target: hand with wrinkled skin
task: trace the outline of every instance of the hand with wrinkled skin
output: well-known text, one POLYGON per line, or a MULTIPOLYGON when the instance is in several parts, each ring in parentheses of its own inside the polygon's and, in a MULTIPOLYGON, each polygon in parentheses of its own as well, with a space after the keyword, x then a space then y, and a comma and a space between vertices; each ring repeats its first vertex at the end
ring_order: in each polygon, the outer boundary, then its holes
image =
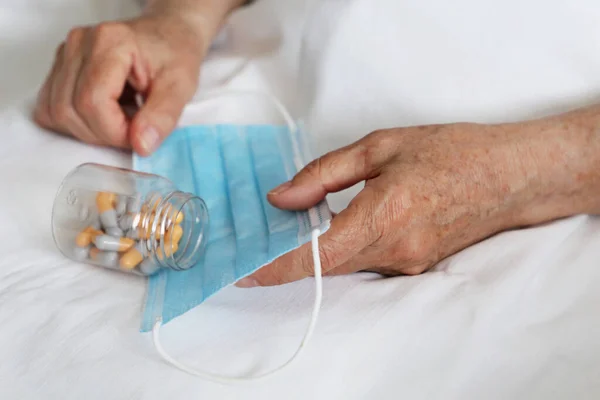
POLYGON ((39 93, 34 113, 36 123, 47 129, 73 136, 87 143, 122 148, 131 148, 141 155, 149 155, 174 128, 185 105, 195 93, 201 62, 213 37, 230 11, 241 4, 241 0, 152 0, 143 16, 125 21, 106 22, 93 26, 81 27, 71 30, 66 39, 58 48, 53 66, 39 93), (128 118, 119 101, 128 90, 140 93, 145 99, 144 105, 132 119, 128 118))
MULTIPOLYGON (((418 274, 425 272, 441 260, 472 244, 506 229, 527 226, 575 214, 600 212, 600 130, 600 107, 594 107, 554 117, 522 123, 494 125, 464 124, 437 125, 376 131, 355 143, 321 157, 306 167, 290 181, 269 193, 269 201, 275 206, 286 209, 305 209, 316 204, 329 193, 340 191, 364 180, 366 186, 350 203, 347 208, 334 217, 330 229, 320 237, 320 253, 324 275, 336 275, 362 271, 374 271, 385 275, 418 274)), ((281 257, 238 283, 239 287, 267 286, 291 282, 314 275, 310 243, 281 257)))

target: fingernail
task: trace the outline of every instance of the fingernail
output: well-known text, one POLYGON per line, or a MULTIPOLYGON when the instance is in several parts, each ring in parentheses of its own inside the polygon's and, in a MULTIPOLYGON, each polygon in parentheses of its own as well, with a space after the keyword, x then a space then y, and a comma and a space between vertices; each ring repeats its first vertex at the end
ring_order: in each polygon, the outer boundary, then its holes
POLYGON ((152 153, 156 148, 158 146, 160 137, 158 132, 154 127, 149 127, 143 131, 140 139, 140 143, 144 151, 148 153, 152 153))
POLYGON ((257 280, 251 277, 245 277, 237 282, 235 285, 240 288, 250 288, 259 286, 259 284, 257 280))
POLYGON ((269 195, 278 195, 284 192, 289 189, 292 185, 292 181, 288 181, 271 190, 269 193, 269 195))

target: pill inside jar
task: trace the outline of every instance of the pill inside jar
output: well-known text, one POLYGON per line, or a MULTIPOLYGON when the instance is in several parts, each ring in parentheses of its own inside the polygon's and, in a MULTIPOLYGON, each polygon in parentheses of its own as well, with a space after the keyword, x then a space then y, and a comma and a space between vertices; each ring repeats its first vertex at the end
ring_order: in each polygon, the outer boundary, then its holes
POLYGON ((207 240, 209 221, 208 210, 203 200, 194 194, 180 190, 168 179, 156 175, 98 164, 89 163, 78 166, 67 175, 60 186, 54 201, 52 216, 52 233, 58 249, 68 258, 80 262, 137 275, 148 276, 163 270, 186 270, 195 266, 203 255, 207 240))

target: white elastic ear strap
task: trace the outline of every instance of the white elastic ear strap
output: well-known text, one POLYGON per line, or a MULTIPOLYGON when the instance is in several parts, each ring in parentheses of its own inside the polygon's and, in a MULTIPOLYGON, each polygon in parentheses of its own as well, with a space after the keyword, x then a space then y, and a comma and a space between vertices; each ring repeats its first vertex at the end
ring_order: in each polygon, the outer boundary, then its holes
MULTIPOLYGON (((311 239, 315 281, 315 295, 313 307, 309 323, 303 338, 294 354, 283 364, 269 371, 252 376, 230 377, 202 371, 193 368, 186 365, 170 356, 161 344, 159 334, 162 321, 160 320, 156 321, 152 331, 154 345, 158 353, 166 362, 179 369, 192 375, 215 382, 228 384, 233 383, 238 383, 262 379, 272 375, 291 364, 301 353, 308 343, 314 331, 320 310, 322 299, 322 278, 321 263, 319 251, 318 239, 321 232, 319 228, 314 228, 311 233, 311 239)), ((272 101, 284 118, 291 133, 297 133, 298 127, 283 104, 275 97, 267 93, 251 91, 221 90, 215 90, 201 96, 197 102, 202 102, 219 97, 230 95, 237 96, 241 95, 262 96, 272 101)), ((294 163, 299 171, 304 165, 299 154, 299 149, 294 148, 294 163)), ((138 105, 142 105, 140 99, 138 98, 138 105)), ((295 147, 296 145, 292 139, 295 147)))

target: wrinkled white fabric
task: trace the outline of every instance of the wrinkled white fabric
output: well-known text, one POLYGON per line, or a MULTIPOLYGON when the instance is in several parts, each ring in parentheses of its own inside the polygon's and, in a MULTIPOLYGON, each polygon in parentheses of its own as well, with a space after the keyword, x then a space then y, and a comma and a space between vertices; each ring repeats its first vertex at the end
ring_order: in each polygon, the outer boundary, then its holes
MULTIPOLYGON (((201 398, 236 399, 596 399, 600 392, 600 267, 600 220, 584 215, 525 230, 502 233, 455 255, 424 276, 383 279, 370 273, 324 279, 323 310, 310 346, 296 364, 272 379, 249 385, 226 387, 195 379, 161 362, 153 350, 150 338, 137 332, 145 285, 141 279, 67 261, 53 246, 49 225, 53 196, 63 176, 74 166, 87 160, 129 167, 129 155, 117 151, 90 147, 37 129, 28 120, 30 110, 25 106, 48 70, 56 46, 72 25, 134 13, 133 0, 0 0, 0 127, 3 133, 0 145, 0 250, 0 399, 176 399, 201 398)), ((479 0, 435 1, 361 0, 284 1, 263 0, 233 18, 227 46, 212 54, 203 73, 203 85, 213 87, 244 59, 252 60, 227 87, 270 90, 306 117, 319 154, 347 143, 377 128, 437 122, 517 120, 563 110, 595 101, 600 90, 600 10, 593 0, 555 1, 479 0), (303 64, 298 66, 301 30, 308 25, 303 64), (301 91, 295 85, 297 74, 305 74, 301 91)), ((241 375, 280 364, 294 350, 311 308, 313 282, 308 280, 280 287, 248 290, 229 288, 163 329, 162 339, 174 356, 197 366, 211 365, 222 374, 241 375)), ((274 122, 268 106, 241 100, 188 108, 181 122, 274 122)), ((331 198, 336 210, 344 206, 353 190, 331 198)))

